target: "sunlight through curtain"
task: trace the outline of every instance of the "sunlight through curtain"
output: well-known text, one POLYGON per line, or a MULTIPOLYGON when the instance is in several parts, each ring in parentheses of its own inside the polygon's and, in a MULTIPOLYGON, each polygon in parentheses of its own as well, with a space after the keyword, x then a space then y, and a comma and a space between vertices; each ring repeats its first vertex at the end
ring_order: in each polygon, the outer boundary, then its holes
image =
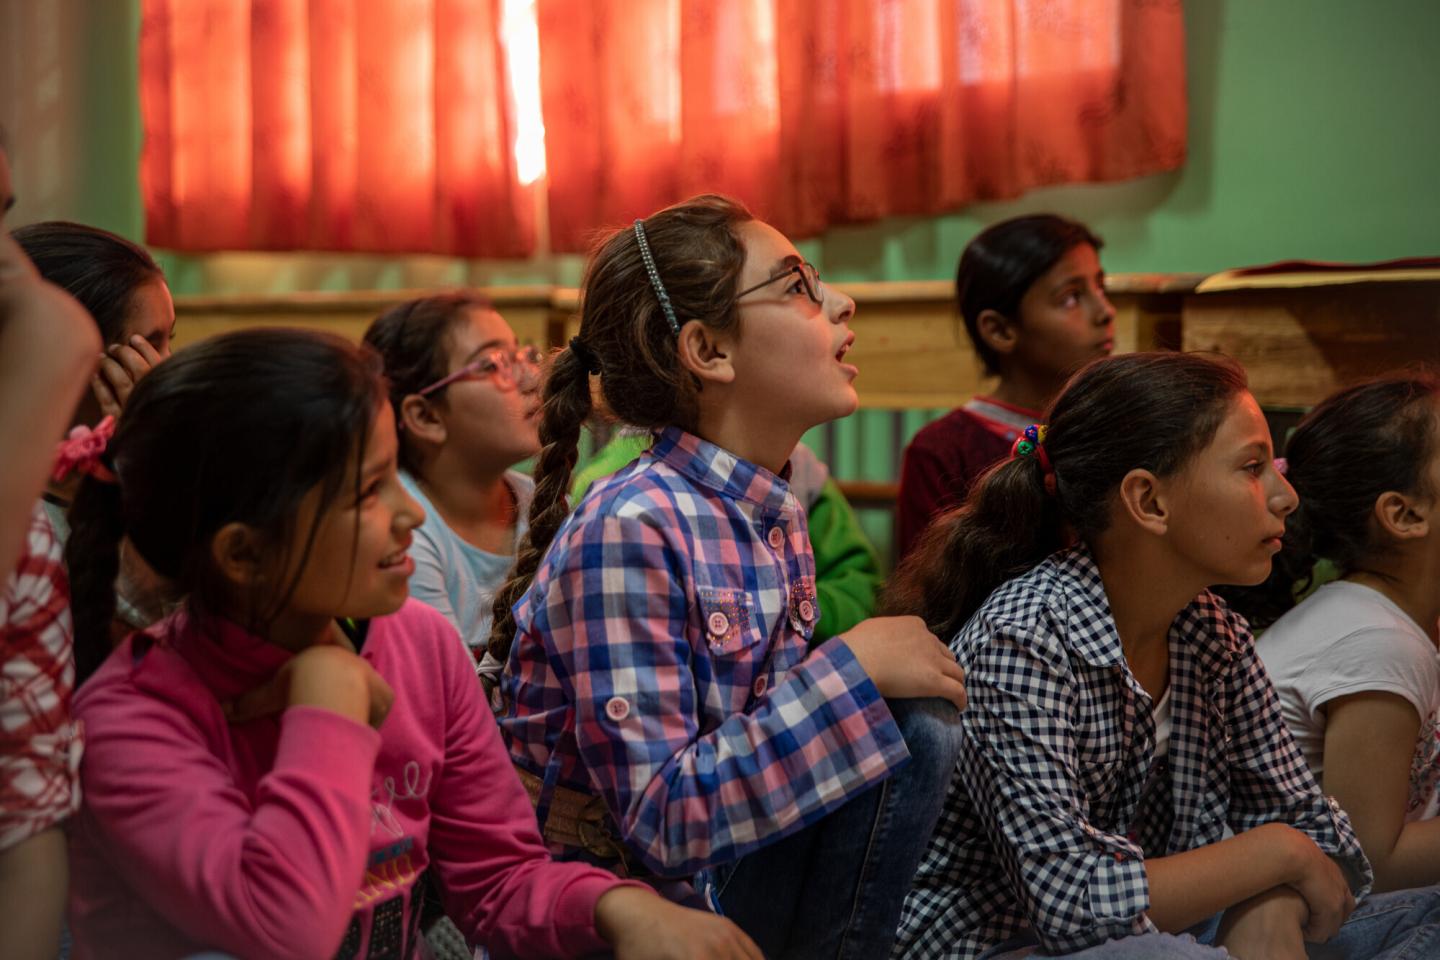
POLYGON ((431 252, 476 257, 522 257, 535 251, 534 185, 523 182, 516 161, 514 107, 502 29, 507 5, 498 0, 145 0, 141 36, 141 102, 145 134, 141 175, 150 244, 190 251, 227 249, 431 252))

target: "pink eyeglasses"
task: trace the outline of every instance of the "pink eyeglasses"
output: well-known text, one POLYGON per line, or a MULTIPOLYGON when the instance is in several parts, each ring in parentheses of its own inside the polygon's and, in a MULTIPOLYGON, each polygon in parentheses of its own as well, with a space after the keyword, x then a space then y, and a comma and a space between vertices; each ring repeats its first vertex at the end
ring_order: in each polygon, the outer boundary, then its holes
POLYGON ((500 386, 513 387, 519 385, 526 376, 533 376, 541 364, 542 355, 535 346, 528 344, 511 349, 499 348, 485 352, 452 373, 417 391, 419 396, 428 396, 461 379, 484 379, 493 377, 500 386))

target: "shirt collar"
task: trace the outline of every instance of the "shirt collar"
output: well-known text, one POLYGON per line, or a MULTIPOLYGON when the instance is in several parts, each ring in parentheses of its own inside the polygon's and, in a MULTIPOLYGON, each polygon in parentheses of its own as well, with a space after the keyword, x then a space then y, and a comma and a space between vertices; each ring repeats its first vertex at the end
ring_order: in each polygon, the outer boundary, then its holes
POLYGON ((236 697, 269 680, 294 654, 248 632, 235 623, 216 617, 194 617, 182 610, 147 632, 160 634, 161 642, 170 646, 184 659, 206 687, 222 702, 236 697))
POLYGON ((790 467, 788 461, 780 476, 745 460, 711 442, 678 427, 670 426, 659 432, 651 454, 694 482, 730 498, 752 502, 768 510, 778 512, 784 509, 790 494, 788 482, 790 467))
MULTIPOLYGON (((1123 650, 1098 566, 1087 546, 1080 544, 1056 555, 1052 558, 1075 602, 1069 605, 1071 648, 1085 660, 1096 666, 1113 666, 1123 663, 1123 650)), ((1239 642, 1223 604, 1208 590, 1195 597, 1172 621, 1168 638, 1172 651, 1178 642, 1189 651, 1204 674, 1214 675, 1228 670, 1239 642)))

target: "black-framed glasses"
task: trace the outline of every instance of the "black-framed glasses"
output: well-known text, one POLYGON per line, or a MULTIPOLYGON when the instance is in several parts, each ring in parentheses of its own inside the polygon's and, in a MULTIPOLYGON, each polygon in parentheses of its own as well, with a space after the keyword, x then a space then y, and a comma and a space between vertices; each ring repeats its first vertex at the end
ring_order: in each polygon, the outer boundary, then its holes
POLYGON ((517 386, 526 375, 533 375, 542 361, 542 355, 535 346, 527 344, 512 349, 502 348, 487 351, 452 373, 417 391, 418 396, 425 397, 461 379, 483 379, 492 377, 503 386, 517 386))
POLYGON ((818 269, 807 261, 800 261, 778 272, 767 279, 737 294, 736 300, 771 284, 792 274, 798 274, 808 298, 817 305, 823 305, 824 290, 818 269))

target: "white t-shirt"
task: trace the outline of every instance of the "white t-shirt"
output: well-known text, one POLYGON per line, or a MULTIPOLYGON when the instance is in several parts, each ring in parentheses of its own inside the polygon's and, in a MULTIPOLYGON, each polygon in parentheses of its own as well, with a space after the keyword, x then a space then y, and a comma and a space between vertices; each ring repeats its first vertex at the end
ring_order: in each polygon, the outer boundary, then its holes
MULTIPOLYGON (((407 491, 419 501, 426 513, 425 521, 415 531, 410 553, 415 562, 415 570, 409 582, 411 595, 442 613, 457 630, 474 658, 478 661, 489 637, 494 596, 505 581, 515 559, 514 554, 493 554, 471 545, 451 530, 412 477, 402 470, 400 477, 407 491)), ((534 485, 530 477, 515 471, 507 471, 504 478, 517 504, 516 544, 528 528, 528 516, 534 485)))
POLYGON ((1406 699, 1422 719, 1412 764, 1406 821, 1433 818, 1440 810, 1440 675, 1440 655, 1424 630, 1388 598, 1366 586, 1339 580, 1325 585, 1270 627, 1257 640, 1257 650, 1280 697, 1283 715, 1317 780, 1323 777, 1323 754, 1327 701, 1362 692, 1388 692, 1406 699))
POLYGON ((1152 715, 1155 728, 1153 757, 1157 760, 1168 756, 1173 726, 1171 700, 1171 686, 1167 685, 1166 691, 1158 703, 1154 704, 1152 715))

